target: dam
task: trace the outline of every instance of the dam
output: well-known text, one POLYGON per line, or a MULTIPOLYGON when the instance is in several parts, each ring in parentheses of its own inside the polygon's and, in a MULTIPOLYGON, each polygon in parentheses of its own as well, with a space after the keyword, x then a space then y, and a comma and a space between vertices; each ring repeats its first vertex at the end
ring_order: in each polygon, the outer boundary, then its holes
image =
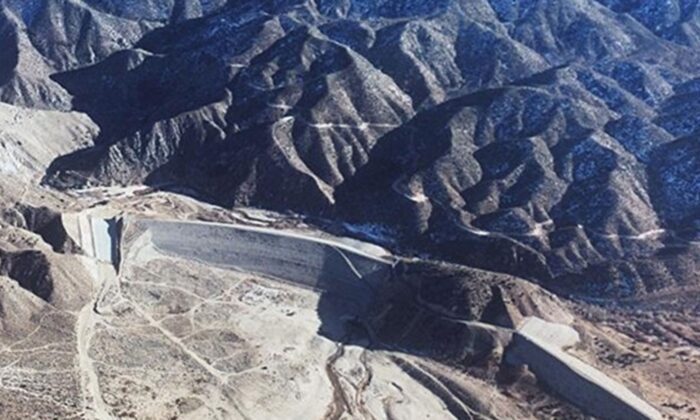
MULTIPOLYGON (((161 256, 183 259, 238 272, 255 274, 324 294, 331 293, 353 302, 360 311, 367 309, 382 291, 383 284, 391 278, 397 258, 381 247, 348 239, 309 233, 299 230, 283 230, 263 227, 195 221, 185 221, 139 218, 129 216, 122 218, 107 218, 80 216, 73 225, 87 254, 103 263, 111 263, 118 267, 122 252, 127 263, 140 264, 147 260, 161 256)), ((623 385, 599 370, 565 351, 579 341, 578 333, 566 325, 550 323, 533 317, 526 319, 512 331, 512 338, 505 353, 505 362, 514 365, 525 365, 555 393, 594 416, 605 419, 661 419, 659 412, 623 385)))

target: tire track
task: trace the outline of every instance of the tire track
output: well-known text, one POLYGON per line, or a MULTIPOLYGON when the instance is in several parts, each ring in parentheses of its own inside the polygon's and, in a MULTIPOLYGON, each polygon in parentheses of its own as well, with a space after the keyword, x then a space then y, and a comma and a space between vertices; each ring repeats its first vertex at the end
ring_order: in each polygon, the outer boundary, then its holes
POLYGON ((373 373, 368 363, 369 351, 364 349, 361 354, 359 359, 363 369, 364 374, 357 386, 355 396, 355 404, 358 410, 365 419, 373 420, 375 418, 365 406, 364 399, 364 393, 368 388, 373 378, 373 373))
POLYGON ((328 408, 327 412, 324 416, 324 420, 339 420, 345 412, 352 415, 352 410, 344 390, 340 381, 340 377, 336 371, 334 365, 345 353, 345 346, 338 342, 336 350, 327 360, 325 366, 326 373, 333 389, 333 399, 328 408))

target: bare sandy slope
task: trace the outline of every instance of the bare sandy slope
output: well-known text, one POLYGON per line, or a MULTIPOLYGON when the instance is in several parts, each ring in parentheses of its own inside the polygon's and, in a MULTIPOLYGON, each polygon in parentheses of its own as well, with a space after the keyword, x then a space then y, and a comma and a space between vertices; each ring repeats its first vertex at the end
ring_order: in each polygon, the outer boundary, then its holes
POLYGON ((94 137, 99 130, 87 115, 74 112, 68 112, 46 111, 22 108, 0 103, 0 149, 4 155, 0 162, 0 174, 17 176, 19 178, 30 178, 35 174, 41 174, 49 165, 55 157, 91 145, 94 137))

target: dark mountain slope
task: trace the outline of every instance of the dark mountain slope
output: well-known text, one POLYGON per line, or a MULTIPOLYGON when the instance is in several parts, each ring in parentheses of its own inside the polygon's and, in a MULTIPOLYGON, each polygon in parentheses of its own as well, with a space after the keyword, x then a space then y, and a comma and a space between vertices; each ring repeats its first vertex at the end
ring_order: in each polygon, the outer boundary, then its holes
MULTIPOLYGON (((76 49, 42 48, 41 36, 56 36, 38 28, 59 27, 54 18, 53 25, 38 24, 50 2, 37 2, 37 13, 16 13, 17 4, 5 2, 18 38, 26 37, 39 47, 19 49, 19 54, 33 54, 46 62, 50 77, 36 77, 60 103, 89 114, 102 130, 95 147, 55 160, 45 181, 59 188, 136 183, 190 188, 209 200, 228 206, 251 205, 301 212, 394 229, 399 246, 483 267, 504 271, 592 294, 630 294, 658 288, 670 283, 694 281, 696 220, 700 198, 696 188, 699 168, 692 157, 700 124, 697 119, 700 64, 696 47, 697 4, 671 1, 662 11, 655 2, 595 1, 394 1, 281 1, 208 3, 184 11, 178 4, 144 3, 140 12, 103 2, 86 2, 63 8, 64 23, 83 12, 81 33, 67 38, 76 49), (100 36, 106 29, 120 40, 100 36)), ((28 73, 4 70, 3 92, 28 73)), ((26 102, 43 103, 29 95, 18 95, 26 102)))
POLYGON ((211 13, 224 5, 226 0, 198 1, 165 1, 153 0, 134 2, 126 2, 115 0, 2 0, 0 4, 0 30, 3 34, 2 41, 8 44, 0 52, 0 99, 5 102, 30 107, 60 109, 70 109, 70 97, 61 87, 50 80, 49 76, 54 73, 68 70, 99 62, 115 52, 130 47, 147 33, 154 29, 168 24, 211 13))

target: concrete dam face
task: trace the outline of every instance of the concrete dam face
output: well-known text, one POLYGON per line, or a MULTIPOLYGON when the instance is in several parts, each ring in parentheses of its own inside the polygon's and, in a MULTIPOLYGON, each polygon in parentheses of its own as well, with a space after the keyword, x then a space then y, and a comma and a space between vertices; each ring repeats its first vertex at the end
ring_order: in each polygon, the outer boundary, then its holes
POLYGON ((391 273, 392 260, 383 255, 362 252, 335 240, 318 238, 269 229, 209 223, 144 220, 131 220, 127 222, 138 230, 147 233, 154 248, 162 254, 199 261, 216 266, 263 275, 327 293, 341 294, 346 298, 367 302, 374 292, 391 273))

